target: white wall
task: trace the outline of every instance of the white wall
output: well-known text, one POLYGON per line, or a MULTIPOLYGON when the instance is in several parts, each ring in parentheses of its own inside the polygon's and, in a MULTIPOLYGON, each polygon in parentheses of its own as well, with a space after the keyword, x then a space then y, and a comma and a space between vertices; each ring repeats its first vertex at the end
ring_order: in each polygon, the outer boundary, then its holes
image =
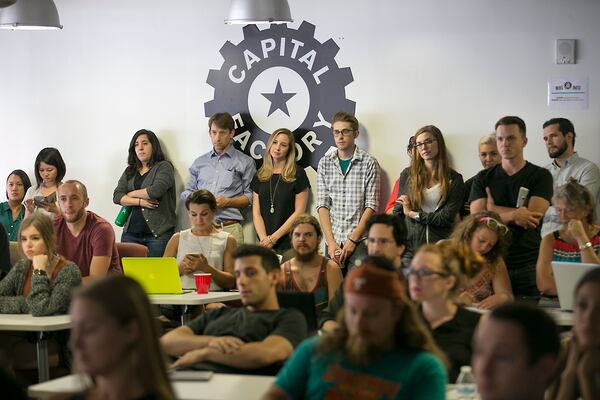
MULTIPOLYGON (((494 122, 505 114, 518 114, 528 123, 530 140, 525 155, 532 162, 543 165, 549 161, 541 138, 541 123, 552 116, 563 116, 573 120, 578 134, 576 148, 581 155, 600 164, 600 98, 595 88, 600 78, 600 51, 596 43, 600 35, 600 2, 593 0, 488 0, 420 1, 394 0, 356 1, 340 0, 289 0, 296 28, 303 19, 316 25, 315 36, 322 41, 332 38, 339 44, 338 65, 351 67, 355 80, 347 88, 347 98, 357 101, 356 115, 368 132, 370 152, 378 158, 391 183, 406 164, 405 146, 409 135, 422 125, 433 123, 443 130, 457 168, 467 179, 479 169, 475 146, 479 136, 492 131, 494 122), (557 112, 546 107, 546 78, 563 75, 590 78, 589 110, 557 112), (574 65, 554 65, 554 41, 559 38, 578 38, 578 63, 574 65)), ((158 133, 183 182, 188 178, 187 168, 194 158, 210 149, 203 103, 212 99, 214 89, 205 83, 209 69, 219 69, 223 60, 218 51, 227 39, 237 44, 242 38, 241 27, 223 25, 229 2, 218 0, 102 0, 55 0, 65 29, 59 32, 20 32, 0 31, 0 131, 2 147, 0 161, 0 192, 4 194, 4 179, 12 169, 23 168, 33 177, 33 161, 40 148, 50 145, 59 148, 67 164, 67 178, 77 178, 88 184, 92 209, 111 221, 119 210, 111 201, 112 191, 125 165, 127 146, 133 133, 143 127, 158 133)))

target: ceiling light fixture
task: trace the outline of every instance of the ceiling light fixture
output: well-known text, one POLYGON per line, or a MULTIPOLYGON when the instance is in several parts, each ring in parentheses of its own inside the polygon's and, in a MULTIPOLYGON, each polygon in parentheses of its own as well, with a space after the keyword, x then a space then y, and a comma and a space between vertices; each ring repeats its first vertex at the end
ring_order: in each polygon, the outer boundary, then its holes
POLYGON ((232 0, 228 19, 224 20, 226 24, 280 24, 293 22, 290 11, 289 5, 287 0, 232 0))
POLYGON ((0 8, 3 8, 11 5, 15 3, 17 1, 15 0, 0 0, 0 8))
POLYGON ((63 27, 60 23, 58 12, 53 0, 18 0, 16 3, 0 10, 0 29, 19 30, 51 30, 62 29, 63 27))

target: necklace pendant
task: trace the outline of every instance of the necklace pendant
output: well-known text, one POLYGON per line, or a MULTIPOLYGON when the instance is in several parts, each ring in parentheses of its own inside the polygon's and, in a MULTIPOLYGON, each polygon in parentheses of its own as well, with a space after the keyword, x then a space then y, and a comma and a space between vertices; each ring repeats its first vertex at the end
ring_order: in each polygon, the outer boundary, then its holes
POLYGON ((273 214, 274 214, 274 207, 272 204, 270 208, 270 213, 273 214))

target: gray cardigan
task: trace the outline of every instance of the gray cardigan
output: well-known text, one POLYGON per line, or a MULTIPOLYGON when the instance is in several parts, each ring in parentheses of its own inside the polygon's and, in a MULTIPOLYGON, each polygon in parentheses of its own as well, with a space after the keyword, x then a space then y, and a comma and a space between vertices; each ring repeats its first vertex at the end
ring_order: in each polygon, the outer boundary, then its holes
POLYGON ((33 275, 31 279, 31 292, 26 298, 22 295, 27 273, 31 265, 30 260, 22 259, 15 264, 4 279, 0 283, 0 314, 25 314, 30 313, 34 316, 45 316, 59 314, 67 314, 71 299, 73 289, 81 284, 82 280, 79 267, 72 262, 68 262, 59 272, 54 282, 50 282, 49 277, 41 275, 33 275))
MULTIPOLYGON (((159 201, 159 205, 156 209, 142 208, 142 212, 148 226, 156 238, 175 226, 177 221, 176 212, 176 199, 175 188, 174 169, 171 163, 167 161, 161 161, 156 164, 144 175, 141 187, 141 189, 146 189, 150 198, 159 201)), ((123 196, 134 190, 134 176, 128 179, 124 170, 113 193, 113 202, 119 205, 123 196)), ((124 232, 128 232, 129 218, 124 228, 124 232)))

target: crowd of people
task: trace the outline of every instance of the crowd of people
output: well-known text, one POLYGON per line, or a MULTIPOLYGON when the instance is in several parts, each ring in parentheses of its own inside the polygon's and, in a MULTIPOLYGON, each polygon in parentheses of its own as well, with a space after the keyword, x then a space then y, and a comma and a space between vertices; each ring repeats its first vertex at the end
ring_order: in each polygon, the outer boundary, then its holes
MULTIPOLYGON (((72 312, 70 340, 56 336, 54 365, 67 353, 77 369, 94 377, 92 387, 78 397, 174 398, 165 368, 206 368, 214 371, 278 375, 265 399, 346 397, 443 399, 447 382, 455 382, 462 366, 472 365, 482 399, 542 399, 546 391, 557 399, 599 399, 600 271, 592 271, 576 286, 575 327, 562 354, 556 324, 542 311, 514 300, 558 294, 551 261, 564 261, 600 264, 600 228, 597 217, 600 183, 600 169, 574 152, 575 132, 572 122, 560 117, 543 123, 543 137, 552 162, 544 168, 525 161, 523 150, 528 141, 525 122, 516 115, 498 119, 494 132, 479 141, 479 158, 484 169, 466 181, 452 166, 441 129, 432 125, 420 127, 407 143, 410 165, 401 172, 383 214, 380 210, 380 169, 376 158, 358 147, 359 121, 349 113, 337 112, 330 121, 336 150, 325 155, 317 166, 316 217, 306 213, 312 189, 304 169, 296 163, 294 132, 281 128, 271 134, 260 166, 234 146, 235 123, 228 113, 214 114, 207 123, 213 148, 195 160, 189 170, 190 178, 179 198, 185 205, 191 228, 177 232, 175 171, 152 130, 138 130, 130 141, 126 167, 113 192, 113 203, 122 206, 123 232, 119 242, 144 246, 149 257, 175 257, 184 289, 195 288, 193 273, 211 273, 211 291, 239 289, 242 307, 220 305, 201 311, 188 323, 159 336, 155 315, 161 310, 152 309, 139 284, 123 276, 117 240, 111 224, 87 208, 90 202, 85 184, 77 180, 64 180, 67 166, 57 148, 44 148, 34 161, 35 185, 23 170, 12 170, 7 179, 7 202, 0 204, 0 313, 27 313, 40 316, 72 312), (311 338, 301 311, 279 308, 277 291, 312 292, 320 334, 311 338), (242 224, 249 207, 257 238, 244 238, 242 224), (11 266, 8 242, 14 242, 21 259, 11 266), (324 254, 318 251, 324 238, 324 254)), ((0 334, 0 361, 10 372, 36 364, 29 336, 11 332, 0 334)))

